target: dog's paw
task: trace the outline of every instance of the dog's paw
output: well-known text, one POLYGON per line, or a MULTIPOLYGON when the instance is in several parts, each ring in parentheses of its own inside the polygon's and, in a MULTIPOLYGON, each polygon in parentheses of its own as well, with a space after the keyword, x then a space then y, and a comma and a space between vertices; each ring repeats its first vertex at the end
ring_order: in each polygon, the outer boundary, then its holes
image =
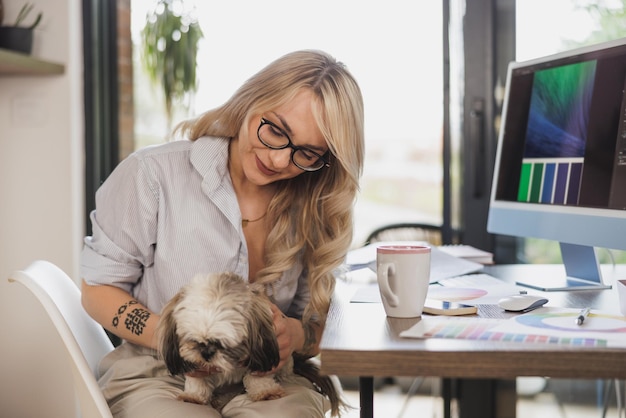
POLYGON ((278 399, 284 397, 286 393, 282 386, 274 380, 273 376, 269 375, 263 376, 255 376, 251 374, 247 374, 243 379, 244 386, 249 398, 253 401, 257 401, 278 399))
POLYGON ((206 404, 205 400, 200 398, 186 393, 182 393, 176 398, 179 400, 184 402, 193 403, 197 404, 204 405, 206 404))

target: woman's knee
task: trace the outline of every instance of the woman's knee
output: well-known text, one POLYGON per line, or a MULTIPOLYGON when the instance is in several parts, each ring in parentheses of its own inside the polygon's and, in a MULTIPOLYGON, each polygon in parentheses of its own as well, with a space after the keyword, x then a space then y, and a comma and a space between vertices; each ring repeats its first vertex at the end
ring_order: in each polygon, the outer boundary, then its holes
POLYGON ((111 404, 111 409, 112 413, 115 418, 178 418, 182 417, 189 418, 221 418, 221 414, 209 406, 185 402, 178 400, 175 396, 170 393, 161 393, 153 392, 149 394, 138 391, 111 404))
POLYGON ((325 397, 314 390, 299 386, 300 387, 285 387, 287 395, 280 399, 263 401, 251 401, 246 394, 239 395, 229 402, 222 410, 222 416, 225 418, 257 418, 268 417, 279 418, 308 417, 315 418, 324 418, 326 413, 330 408, 329 402, 325 397))

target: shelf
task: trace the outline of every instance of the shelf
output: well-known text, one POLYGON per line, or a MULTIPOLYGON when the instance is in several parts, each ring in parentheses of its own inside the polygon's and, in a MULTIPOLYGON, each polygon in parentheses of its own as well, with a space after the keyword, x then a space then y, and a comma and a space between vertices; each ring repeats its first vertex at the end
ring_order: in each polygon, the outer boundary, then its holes
POLYGON ((11 51, 4 49, 0 49, 0 76, 9 75, 48 75, 63 74, 65 70, 64 65, 43 60, 21 53, 11 51))

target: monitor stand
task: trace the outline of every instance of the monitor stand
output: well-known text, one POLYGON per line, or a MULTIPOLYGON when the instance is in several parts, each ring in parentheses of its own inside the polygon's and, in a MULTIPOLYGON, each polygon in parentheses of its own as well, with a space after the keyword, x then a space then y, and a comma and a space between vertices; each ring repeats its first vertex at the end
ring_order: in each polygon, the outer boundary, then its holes
POLYGON ((524 286, 544 291, 596 290, 603 289, 610 289, 612 285, 607 285, 603 283, 600 268, 594 247, 572 244, 560 243, 561 252, 566 275, 559 277, 546 277, 542 275, 539 277, 528 277, 521 280, 515 280, 518 285, 524 286))

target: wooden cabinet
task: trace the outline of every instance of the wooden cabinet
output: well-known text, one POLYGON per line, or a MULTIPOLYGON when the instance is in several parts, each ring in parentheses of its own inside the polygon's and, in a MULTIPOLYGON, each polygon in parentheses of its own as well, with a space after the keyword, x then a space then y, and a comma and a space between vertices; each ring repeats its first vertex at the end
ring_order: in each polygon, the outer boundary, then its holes
POLYGON ((0 49, 0 76, 21 75, 19 76, 30 75, 48 75, 63 74, 65 70, 64 65, 43 60, 25 54, 19 53, 4 49, 0 49))

